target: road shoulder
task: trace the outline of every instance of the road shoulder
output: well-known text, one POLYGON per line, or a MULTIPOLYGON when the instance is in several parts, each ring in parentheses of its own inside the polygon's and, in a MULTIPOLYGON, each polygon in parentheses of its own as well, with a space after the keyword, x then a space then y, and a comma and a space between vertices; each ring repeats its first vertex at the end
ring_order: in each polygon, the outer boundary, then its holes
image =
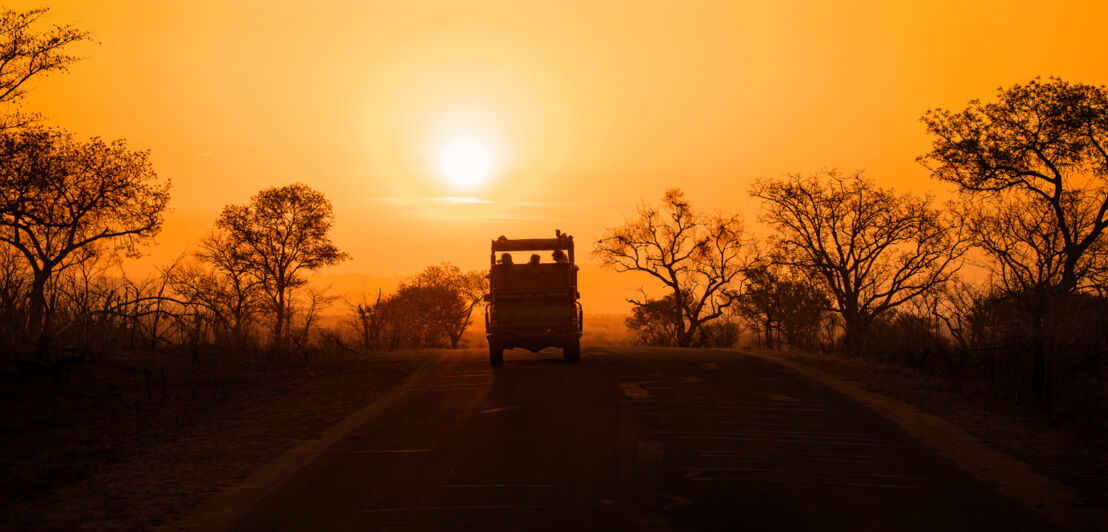
MULTIPOLYGON (((403 381, 363 407, 323 431, 318 437, 305 440, 258 468, 243 480, 221 490, 202 504, 188 518, 167 527, 172 530, 230 530, 238 518, 280 486, 291 479, 302 469, 311 463, 325 450, 389 406, 423 376, 429 364, 425 361, 403 381)), ((428 360, 436 357, 437 353, 426 354, 428 360)))
POLYGON ((1108 511, 1084 503, 1076 489, 1036 472, 1026 463, 1009 454, 998 451, 984 444, 961 427, 934 414, 924 412, 912 404, 869 390, 861 385, 794 359, 756 351, 740 350, 741 353, 778 363, 810 379, 820 382, 862 404, 897 424, 914 438, 932 448, 980 481, 994 486, 999 493, 1019 501, 1060 526, 1071 529, 1094 529, 1108 521, 1108 511))

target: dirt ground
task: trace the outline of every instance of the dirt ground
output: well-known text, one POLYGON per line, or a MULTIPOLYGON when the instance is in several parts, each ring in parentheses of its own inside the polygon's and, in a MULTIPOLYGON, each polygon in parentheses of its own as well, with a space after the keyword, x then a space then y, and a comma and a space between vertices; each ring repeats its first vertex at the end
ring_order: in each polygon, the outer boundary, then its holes
POLYGON ((74 365, 62 385, 51 376, 42 377, 4 366, 0 378, 0 513, 5 516, 1 528, 17 530, 100 529, 147 529, 176 521, 220 489, 244 479, 250 472, 303 440, 314 437, 405 379, 423 360, 409 353, 345 355, 312 362, 308 369, 236 362, 200 361, 166 353, 132 352, 112 355, 74 365))
POLYGON ((918 373, 896 366, 820 354, 783 351, 774 351, 773 355, 813 367, 859 385, 869 391, 894 398, 953 423, 993 450, 1010 455, 1027 464, 1037 473, 1075 488, 1083 502, 1094 508, 1108 508, 1108 440, 1104 431, 1091 432, 1060 425, 1042 410, 1012 399, 1003 399, 977 391, 968 391, 938 376, 918 373))

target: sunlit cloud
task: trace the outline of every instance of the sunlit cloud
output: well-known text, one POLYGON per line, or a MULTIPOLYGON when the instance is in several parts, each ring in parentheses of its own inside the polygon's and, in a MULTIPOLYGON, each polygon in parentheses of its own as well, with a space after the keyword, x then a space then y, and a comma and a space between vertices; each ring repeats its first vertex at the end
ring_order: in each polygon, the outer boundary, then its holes
POLYGON ((428 197, 423 199, 432 202, 451 204, 489 204, 494 203, 490 200, 481 198, 470 197, 443 196, 445 197, 428 197))
POLYGON ((457 221, 495 223, 522 221, 543 221, 563 218, 565 210, 575 208, 575 205, 568 203, 525 201, 496 201, 491 199, 468 196, 376 196, 362 199, 365 203, 395 210, 397 214, 411 219, 441 221, 457 221))

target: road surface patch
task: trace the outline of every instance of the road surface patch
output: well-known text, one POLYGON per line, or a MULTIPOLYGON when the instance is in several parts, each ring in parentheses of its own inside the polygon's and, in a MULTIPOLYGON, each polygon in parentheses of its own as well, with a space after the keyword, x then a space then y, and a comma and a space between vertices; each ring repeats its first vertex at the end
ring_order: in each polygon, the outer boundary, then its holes
POLYGON ((354 449, 342 450, 344 449, 328 449, 323 452, 327 454, 405 454, 428 453, 434 452, 429 449, 400 449, 378 450, 354 449))
POLYGON ((509 483, 474 484, 473 484, 445 484, 438 486, 442 488, 557 488, 561 486, 554 484, 531 484, 509 483))
POLYGON ((453 506, 421 506, 405 507, 375 508, 362 510, 358 513, 367 514, 398 512, 452 511, 457 511, 461 510, 468 511, 481 510, 479 511, 496 510, 524 510, 547 509, 555 509, 559 507, 552 505, 457 505, 453 506))
POLYGON ((664 456, 664 447, 662 442, 658 441, 638 441, 637 456, 638 460, 661 460, 664 456))
POLYGON ((645 399, 649 397, 649 394, 646 389, 642 387, 643 382, 625 382, 618 385, 624 394, 631 399, 645 399))
POLYGON ((476 412, 478 414, 486 414, 502 412, 518 410, 523 407, 520 405, 510 405, 512 406, 498 407, 492 408, 476 412))

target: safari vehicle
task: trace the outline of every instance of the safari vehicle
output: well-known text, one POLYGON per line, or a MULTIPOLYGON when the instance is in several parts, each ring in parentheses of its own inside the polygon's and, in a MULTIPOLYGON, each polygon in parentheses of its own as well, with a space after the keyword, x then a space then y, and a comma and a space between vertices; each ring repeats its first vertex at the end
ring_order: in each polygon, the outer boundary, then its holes
POLYGON ((582 332, 582 310, 577 289, 577 268, 574 262, 574 246, 572 236, 556 231, 556 237, 544 239, 508 239, 502 236, 491 242, 490 291, 486 296, 485 326, 489 349, 490 364, 503 364, 503 350, 519 347, 535 352, 547 347, 561 347, 565 361, 576 362, 580 360, 580 339, 582 332), (541 256, 537 252, 548 252, 541 256))

